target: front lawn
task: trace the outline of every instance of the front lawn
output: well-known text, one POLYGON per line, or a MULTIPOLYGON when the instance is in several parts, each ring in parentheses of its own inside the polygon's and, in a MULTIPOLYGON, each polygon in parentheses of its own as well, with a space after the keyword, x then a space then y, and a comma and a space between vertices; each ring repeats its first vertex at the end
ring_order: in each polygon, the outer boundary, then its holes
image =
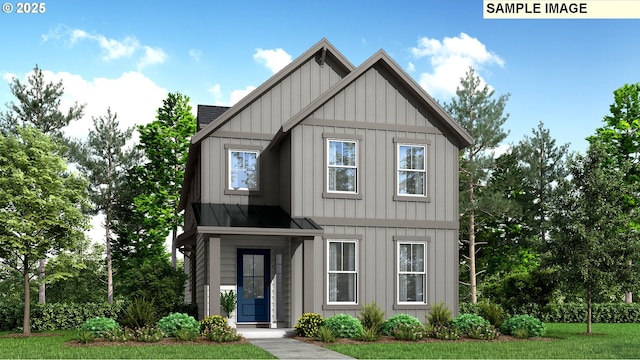
POLYGON ((547 324, 547 332, 545 337, 550 339, 535 339, 507 341, 501 342, 494 341, 432 342, 370 343, 325 345, 330 349, 358 359, 384 358, 403 359, 436 358, 457 358, 530 359, 534 358, 543 359, 555 358, 570 359, 638 358, 640 354, 640 324, 594 324, 593 329, 594 335, 585 335, 586 324, 547 324))
POLYGON ((230 343, 226 344, 208 343, 163 344, 133 343, 129 345, 121 345, 117 344, 101 346, 86 345, 80 346, 71 346, 67 343, 76 339, 76 331, 54 331, 28 337, 14 336, 9 333, 0 333, 0 359, 35 359, 39 358, 56 359, 73 359, 77 358, 92 359, 134 359, 149 358, 158 359, 162 358, 181 359, 195 358, 224 359, 273 359, 271 354, 249 343, 230 343))

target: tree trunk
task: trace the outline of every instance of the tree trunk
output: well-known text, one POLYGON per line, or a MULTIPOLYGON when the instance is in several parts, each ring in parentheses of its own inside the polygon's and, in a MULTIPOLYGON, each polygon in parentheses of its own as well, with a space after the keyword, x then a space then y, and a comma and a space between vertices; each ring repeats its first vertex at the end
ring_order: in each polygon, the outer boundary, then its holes
POLYGON ((29 260, 27 255, 25 255, 23 266, 24 295, 24 306, 23 329, 23 334, 27 335, 31 335, 30 320, 30 287, 29 264, 29 260))
MULTIPOLYGON (((630 304, 633 303, 633 297, 632 293, 633 292, 627 291, 625 293, 625 302, 626 304, 630 304)), ((631 267, 632 267, 632 261, 628 261, 628 266, 631 267)))
POLYGON ((46 263, 44 259, 41 259, 40 261, 39 259, 38 277, 40 281, 39 288, 39 297, 38 302, 43 304, 46 303, 46 286, 44 281, 45 273, 45 265, 46 263))
POLYGON ((587 306, 588 304, 587 311, 587 334, 590 335, 592 334, 592 303, 591 290, 590 287, 587 291, 588 301, 587 306))
POLYGON ((107 278, 107 292, 108 300, 107 298, 109 304, 113 304, 113 280, 112 263, 112 259, 110 239, 110 219, 107 217, 105 224, 106 234, 106 256, 107 278))
POLYGON ((471 209, 469 215, 469 258, 470 280, 470 287, 471 303, 477 303, 476 265, 475 248, 475 224, 474 195, 473 177, 474 176, 470 175, 469 189, 470 195, 470 203, 471 209))

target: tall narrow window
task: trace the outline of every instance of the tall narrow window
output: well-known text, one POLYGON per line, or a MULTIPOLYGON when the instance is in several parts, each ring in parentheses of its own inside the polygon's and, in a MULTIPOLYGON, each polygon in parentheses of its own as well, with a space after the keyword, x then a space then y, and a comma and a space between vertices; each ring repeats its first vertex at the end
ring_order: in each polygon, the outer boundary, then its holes
POLYGON ((258 190, 258 160, 259 152, 257 151, 243 150, 229 150, 229 169, 228 173, 229 177, 228 182, 230 190, 258 190))
POLYGON ((358 160, 357 149, 357 142, 349 140, 339 140, 329 139, 327 149, 327 190, 330 192, 357 193, 358 160))
POLYGON ((399 242, 397 252, 398 260, 398 280, 397 284, 398 288, 398 303, 425 303, 426 270, 425 258, 426 256, 426 248, 425 243, 415 242, 399 242))
POLYGON ((351 241, 341 240, 328 240, 327 266, 328 272, 327 290, 329 303, 356 303, 358 272, 358 257, 357 242, 352 240, 351 241))
POLYGON ((398 158, 397 161, 397 194, 407 196, 426 196, 426 168, 425 160, 426 146, 422 145, 412 145, 398 144, 397 153, 398 158))

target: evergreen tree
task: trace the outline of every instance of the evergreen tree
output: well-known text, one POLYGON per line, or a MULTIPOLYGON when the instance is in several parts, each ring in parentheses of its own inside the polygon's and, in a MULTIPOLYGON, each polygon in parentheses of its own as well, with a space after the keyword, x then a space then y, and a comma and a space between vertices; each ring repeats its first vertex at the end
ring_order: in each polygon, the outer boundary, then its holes
POLYGON ((501 95, 497 99, 493 98, 495 92, 486 85, 482 86, 480 78, 476 75, 474 69, 471 68, 461 80, 456 92, 456 97, 452 99, 451 103, 445 104, 445 110, 464 128, 468 131, 474 140, 472 145, 461 151, 460 156, 460 185, 461 189, 460 206, 468 237, 468 254, 471 302, 477 302, 476 238, 476 214, 485 205, 492 203, 491 201, 483 203, 477 196, 478 189, 487 179, 494 162, 494 158, 491 150, 496 148, 506 137, 508 133, 502 128, 509 115, 504 115, 504 111, 509 95, 501 95))

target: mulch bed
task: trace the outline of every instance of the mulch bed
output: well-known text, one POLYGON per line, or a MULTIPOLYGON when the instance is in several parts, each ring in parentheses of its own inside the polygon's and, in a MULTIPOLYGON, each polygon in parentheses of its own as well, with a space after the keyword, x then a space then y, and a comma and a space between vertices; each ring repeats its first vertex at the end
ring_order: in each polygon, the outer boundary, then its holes
POLYGON ((499 342, 522 341, 548 341, 557 340, 552 338, 536 337, 525 339, 520 339, 515 337, 504 335, 499 335, 497 339, 493 340, 479 340, 470 338, 466 336, 461 336, 459 340, 442 340, 431 338, 427 338, 415 341, 398 340, 391 336, 381 336, 378 340, 370 342, 355 339, 337 338, 334 342, 330 343, 318 341, 311 338, 301 337, 296 336, 294 339, 307 343, 320 346, 323 346, 339 344, 363 344, 386 343, 429 343, 452 342, 499 342))
POLYGON ((157 342, 126 341, 126 342, 109 341, 98 338, 91 342, 85 344, 81 343, 76 340, 65 342, 64 345, 74 347, 86 347, 109 346, 159 346, 182 345, 225 345, 249 343, 249 341, 243 338, 237 341, 220 343, 208 340, 204 337, 200 337, 194 341, 180 341, 173 338, 164 338, 157 342))
POLYGON ((60 336, 59 334, 49 333, 33 333, 29 334, 19 333, 11 333, 13 334, 9 334, 1 335, 0 338, 13 338, 34 337, 49 337, 60 336))

